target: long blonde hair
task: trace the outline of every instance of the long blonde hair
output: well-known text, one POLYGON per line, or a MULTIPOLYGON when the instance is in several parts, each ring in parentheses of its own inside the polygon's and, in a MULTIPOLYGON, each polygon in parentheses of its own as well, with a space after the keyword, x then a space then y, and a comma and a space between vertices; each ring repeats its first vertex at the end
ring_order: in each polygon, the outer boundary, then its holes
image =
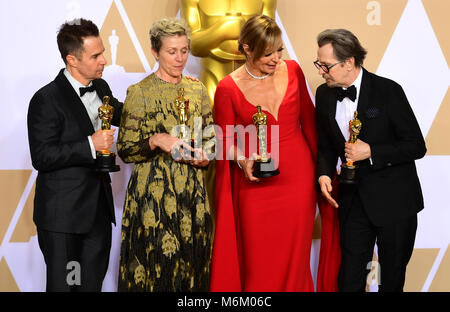
POLYGON ((250 50, 253 54, 253 60, 256 60, 263 56, 268 48, 274 48, 276 43, 281 39, 282 34, 281 30, 276 23, 275 20, 265 15, 256 15, 249 19, 244 25, 240 33, 238 50, 248 58, 242 45, 247 44, 250 50))

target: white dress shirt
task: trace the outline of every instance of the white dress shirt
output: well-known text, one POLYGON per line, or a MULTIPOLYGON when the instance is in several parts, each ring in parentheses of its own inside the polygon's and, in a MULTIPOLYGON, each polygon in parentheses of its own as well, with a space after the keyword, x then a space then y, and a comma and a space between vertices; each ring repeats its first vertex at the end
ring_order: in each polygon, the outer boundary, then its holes
MULTIPOLYGON (((103 104, 96 92, 86 92, 80 99, 84 105, 88 114, 95 132, 101 127, 101 123, 99 121, 98 112, 98 108, 103 104)), ((65 69, 64 74, 74 89, 78 96, 80 96, 80 92, 79 87, 86 87, 78 81, 65 69)), ((91 153, 94 159, 96 159, 96 153, 94 145, 91 136, 88 136, 88 140, 91 148, 91 153)), ((91 81, 88 87, 92 85, 91 81)))
MULTIPOLYGON (((356 98, 354 102, 350 100, 350 99, 346 97, 341 101, 337 101, 336 112, 335 118, 340 129, 346 141, 348 142, 350 136, 349 125, 350 120, 354 119, 354 114, 357 109, 357 106, 359 98, 360 91, 363 72, 362 68, 360 68, 360 72, 356 79, 351 85, 356 86, 356 98)), ((337 168, 337 172, 340 173, 341 165, 342 163, 340 158, 338 158, 337 168)), ((345 90, 348 88, 342 88, 345 90)))

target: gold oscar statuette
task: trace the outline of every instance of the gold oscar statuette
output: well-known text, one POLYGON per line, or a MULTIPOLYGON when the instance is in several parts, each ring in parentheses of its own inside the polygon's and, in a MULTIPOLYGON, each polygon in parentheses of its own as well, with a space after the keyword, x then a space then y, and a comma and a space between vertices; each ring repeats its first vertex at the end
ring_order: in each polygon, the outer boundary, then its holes
MULTIPOLYGON (((189 100, 184 98, 184 88, 178 88, 178 97, 175 99, 174 104, 177 111, 178 118, 180 130, 178 137, 183 140, 187 143, 194 149, 194 141, 191 137, 191 134, 187 125, 189 117, 189 100)), ((191 151, 191 157, 194 157, 194 151, 191 151)))
POLYGON ((255 167, 253 175, 258 178, 264 178, 278 175, 280 173, 278 168, 275 168, 274 162, 272 160, 267 154, 267 115, 262 112, 261 106, 257 106, 257 112, 253 116, 253 122, 256 128, 258 141, 259 153, 255 162, 255 167))
POLYGON ((178 91, 178 97, 175 99, 174 104, 176 108, 177 111, 180 128, 180 132, 178 137, 181 139, 185 139, 187 138, 189 134, 187 132, 187 121, 189 117, 188 113, 189 107, 189 100, 184 99, 184 88, 179 88, 178 91))
MULTIPOLYGON (((357 182, 356 173, 357 165, 350 161, 346 161, 348 162, 341 164, 341 172, 339 178, 340 183, 349 184, 356 184, 357 182)), ((362 127, 362 123, 358 118, 358 113, 356 110, 354 114, 354 119, 350 120, 349 125, 350 136, 348 143, 355 144, 357 140, 357 138, 360 133, 362 127)))
MULTIPOLYGON (((115 172, 120 170, 120 166, 115 164, 115 154, 108 150, 104 150, 99 152, 97 150, 96 157, 96 171, 101 172, 115 172)), ((103 98, 103 103, 98 109, 98 115, 101 121, 101 127, 102 131, 106 131, 111 129, 111 121, 113 117, 114 111, 114 106, 109 105, 110 97, 105 95, 103 98)))

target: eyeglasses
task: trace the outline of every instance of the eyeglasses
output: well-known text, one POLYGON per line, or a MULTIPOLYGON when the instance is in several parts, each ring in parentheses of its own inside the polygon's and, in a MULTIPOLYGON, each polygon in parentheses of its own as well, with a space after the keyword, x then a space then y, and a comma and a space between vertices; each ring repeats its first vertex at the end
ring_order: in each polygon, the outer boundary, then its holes
POLYGON ((316 67, 316 68, 320 70, 320 69, 326 73, 329 73, 330 69, 336 65, 340 64, 345 62, 346 61, 341 61, 331 65, 328 65, 320 64, 319 61, 315 61, 314 64, 316 67))

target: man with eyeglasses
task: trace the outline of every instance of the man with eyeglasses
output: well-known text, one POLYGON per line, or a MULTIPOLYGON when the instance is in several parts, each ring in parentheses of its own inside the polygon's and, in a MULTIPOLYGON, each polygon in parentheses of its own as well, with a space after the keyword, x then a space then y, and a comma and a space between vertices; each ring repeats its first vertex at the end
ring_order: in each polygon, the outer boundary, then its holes
POLYGON ((358 40, 350 31, 342 29, 324 30, 317 38, 318 46, 317 60, 314 64, 326 82, 318 87, 316 94, 316 119, 318 135, 317 175, 322 194, 330 204, 337 208, 340 227, 340 241, 342 257, 338 280, 339 291, 365 291, 367 278, 371 266, 375 242, 377 246, 381 275, 378 281, 380 291, 403 291, 406 269, 413 250, 417 226, 417 214, 424 206, 421 188, 414 161, 423 157, 426 152, 425 142, 416 119, 401 86, 393 81, 376 75, 365 70, 362 66, 367 53, 358 40), (337 184, 335 179, 342 163, 348 161, 357 163, 356 184, 337 184), (350 135, 349 124, 356 110, 363 126, 355 144, 347 143, 350 135), (333 188, 337 188, 337 198, 333 198, 332 193, 333 188))

